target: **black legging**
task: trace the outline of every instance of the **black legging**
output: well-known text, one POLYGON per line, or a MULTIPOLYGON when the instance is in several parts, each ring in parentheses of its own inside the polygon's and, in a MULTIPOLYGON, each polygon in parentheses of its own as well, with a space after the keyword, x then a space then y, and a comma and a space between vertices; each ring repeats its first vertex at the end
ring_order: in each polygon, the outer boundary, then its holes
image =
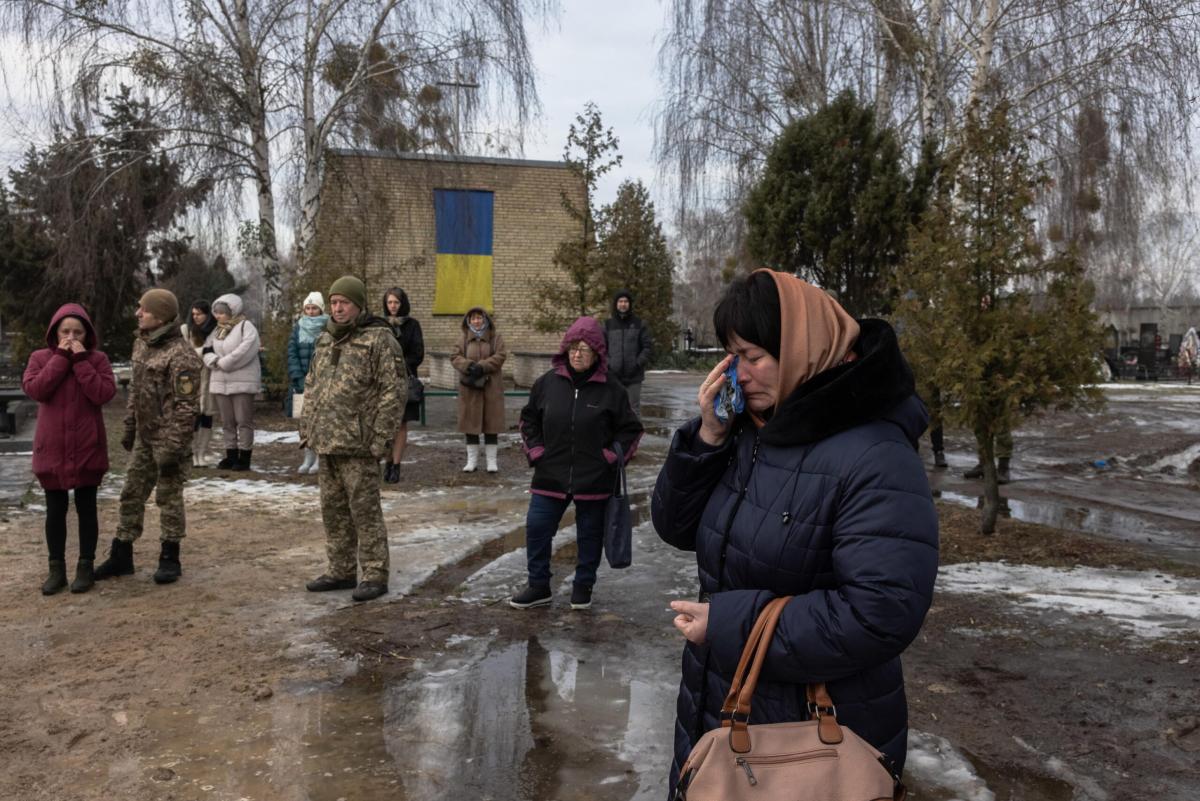
MULTIPOLYGON (((45 534, 50 560, 65 560, 65 549, 67 530, 66 519, 69 502, 67 490, 45 490, 47 508, 45 534)), ((80 542, 79 559, 94 559, 98 538, 98 522, 96 501, 97 487, 79 487, 74 490, 80 542)))
MULTIPOLYGON (((498 444, 498 434, 483 434, 485 444, 498 444)), ((480 435, 472 434, 465 434, 467 444, 472 444, 477 445, 480 440, 480 435)))

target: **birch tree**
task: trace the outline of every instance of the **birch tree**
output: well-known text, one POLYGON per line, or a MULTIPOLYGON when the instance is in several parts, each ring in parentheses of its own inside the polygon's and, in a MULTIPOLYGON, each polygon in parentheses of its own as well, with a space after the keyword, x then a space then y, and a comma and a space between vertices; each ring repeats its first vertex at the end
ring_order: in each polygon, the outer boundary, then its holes
POLYGON ((451 5, 425 0, 163 0, 11 0, 0 11, 2 30, 18 38, 32 58, 31 68, 49 87, 39 99, 50 115, 68 119, 114 80, 132 81, 151 98, 171 147, 190 158, 193 168, 224 184, 227 198, 237 198, 248 182, 256 195, 257 218, 243 229, 242 243, 259 261, 270 289, 281 288, 278 227, 286 213, 295 223, 296 264, 304 265, 316 232, 324 150, 336 141, 356 141, 361 133, 362 103, 386 80, 396 85, 395 101, 385 108, 414 130, 441 100, 438 81, 476 82, 484 95, 455 99, 458 125, 487 109, 504 109, 519 132, 538 103, 525 28, 526 18, 550 13, 552 0, 473 0, 451 5), (291 201, 280 209, 280 192, 291 201))

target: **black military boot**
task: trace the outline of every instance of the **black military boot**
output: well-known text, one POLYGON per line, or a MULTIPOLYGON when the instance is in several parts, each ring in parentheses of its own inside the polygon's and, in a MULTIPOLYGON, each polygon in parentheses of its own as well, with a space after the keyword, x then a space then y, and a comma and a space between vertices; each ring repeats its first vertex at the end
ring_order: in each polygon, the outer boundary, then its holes
POLYGON ((52 595, 59 592, 67 586, 65 564, 64 560, 51 559, 49 562, 49 574, 42 586, 41 591, 44 596, 52 595))
POLYGON ((1009 483, 1011 479, 1010 472, 1010 457, 1001 457, 998 459, 997 478, 997 484, 1005 484, 1009 483))
POLYGON ((252 450, 237 450, 237 460, 231 469, 238 471, 245 471, 250 470, 250 465, 252 450))
POLYGON ((158 567, 153 577, 156 584, 167 584, 175 582, 182 574, 181 564, 179 559, 180 547, 179 541, 162 541, 158 567))
POLYGON ((963 473, 963 477, 969 479, 978 479, 983 477, 984 471, 983 464, 980 462, 973 467, 963 473))
POLYGON ((133 553, 133 544, 114 538, 112 544, 109 557, 94 569, 94 580, 101 580, 117 576, 130 575, 134 573, 133 553))
POLYGON ((238 462, 239 457, 239 453, 238 449, 229 449, 227 448, 225 452, 225 458, 219 461, 217 465, 218 469, 236 469, 235 466, 238 462))
POLYGON ((70 585, 70 592, 77 594, 86 592, 92 588, 94 584, 93 569, 93 560, 80 558, 78 561, 74 578, 70 585))
POLYGON ((934 467, 938 469, 946 469, 948 466, 945 456, 944 451, 940 450, 936 450, 933 452, 934 456, 934 467))

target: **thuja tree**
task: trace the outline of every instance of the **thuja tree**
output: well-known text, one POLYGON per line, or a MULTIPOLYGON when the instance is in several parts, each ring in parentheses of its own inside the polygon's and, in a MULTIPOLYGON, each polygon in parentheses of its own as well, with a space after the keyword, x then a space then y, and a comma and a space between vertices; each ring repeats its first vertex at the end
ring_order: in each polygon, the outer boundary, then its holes
POLYGON ((1061 410, 1098 404, 1102 398, 1095 386, 1094 355, 1100 347, 1100 328, 1090 308, 1092 290, 1073 251, 1048 252, 1040 245, 1031 210, 1046 180, 1032 167, 1024 139, 1014 133, 1003 105, 990 113, 968 121, 960 149, 949 155, 941 187, 911 237, 908 255, 897 274, 897 318, 906 353, 916 373, 940 390, 946 422, 972 430, 984 472, 985 492, 981 530, 993 534, 1000 505, 995 457, 997 435, 1014 429, 1023 419, 1047 409, 1061 410))
POLYGON ((860 104, 851 92, 845 92, 823 109, 789 124, 772 147, 761 176, 745 203, 748 251, 763 265, 798 275, 831 292, 855 316, 878 314, 888 309, 892 274, 903 256, 910 219, 910 181, 902 168, 900 148, 892 131, 876 127, 873 110, 860 104))
POLYGON ((619 186, 616 199, 600 211, 598 222, 599 241, 597 257, 601 276, 609 295, 622 288, 632 292, 635 299, 634 312, 643 319, 651 331, 657 353, 671 352, 678 328, 672 319, 673 303, 673 260, 647 189, 641 181, 626 180, 619 186))

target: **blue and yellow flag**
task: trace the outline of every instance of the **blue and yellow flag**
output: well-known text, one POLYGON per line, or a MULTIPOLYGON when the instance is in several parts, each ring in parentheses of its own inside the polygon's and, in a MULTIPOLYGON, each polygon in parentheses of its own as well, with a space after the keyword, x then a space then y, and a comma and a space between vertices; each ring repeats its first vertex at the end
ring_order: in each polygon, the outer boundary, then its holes
POLYGON ((493 193, 488 191, 434 189, 436 237, 436 278, 433 314, 463 314, 477 306, 493 312, 493 193))

